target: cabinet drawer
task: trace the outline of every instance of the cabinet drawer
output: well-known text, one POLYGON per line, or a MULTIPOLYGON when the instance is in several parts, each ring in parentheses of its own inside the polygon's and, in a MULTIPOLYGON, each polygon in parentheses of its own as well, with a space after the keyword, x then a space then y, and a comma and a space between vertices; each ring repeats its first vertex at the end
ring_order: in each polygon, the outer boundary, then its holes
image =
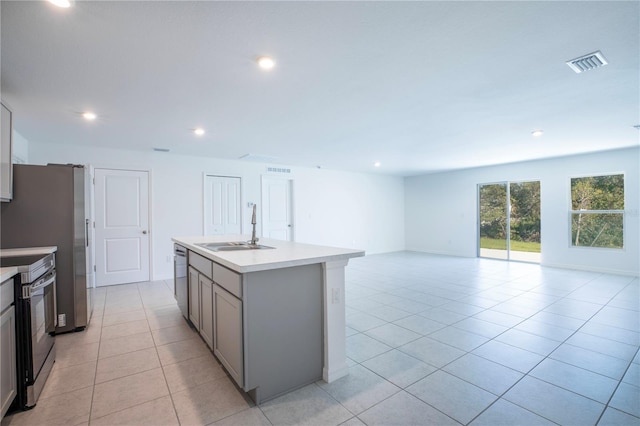
POLYGON ((0 312, 4 311, 4 310, 14 302, 14 277, 3 282, 0 286, 0 312))
POLYGON ((213 263, 213 281, 226 290, 238 298, 242 298, 242 294, 241 275, 234 272, 220 265, 213 263))
POLYGON ((192 251, 189 251, 188 262, 192 266, 196 269, 201 273, 211 279, 212 279, 212 262, 204 257, 192 251))

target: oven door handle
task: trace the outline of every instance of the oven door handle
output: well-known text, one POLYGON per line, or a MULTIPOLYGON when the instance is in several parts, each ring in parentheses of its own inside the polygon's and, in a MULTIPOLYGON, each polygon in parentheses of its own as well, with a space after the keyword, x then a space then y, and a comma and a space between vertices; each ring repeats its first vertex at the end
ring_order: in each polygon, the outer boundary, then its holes
POLYGON ((54 283, 56 279, 56 272, 54 271, 30 285, 24 286, 22 287, 23 293, 23 299, 30 299, 32 293, 38 290, 46 287, 54 283))

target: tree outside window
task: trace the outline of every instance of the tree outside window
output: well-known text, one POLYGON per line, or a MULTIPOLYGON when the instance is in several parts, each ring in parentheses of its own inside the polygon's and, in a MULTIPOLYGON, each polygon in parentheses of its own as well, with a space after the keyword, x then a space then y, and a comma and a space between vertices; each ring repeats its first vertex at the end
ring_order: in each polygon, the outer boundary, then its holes
POLYGON ((624 245, 623 229, 624 221, 624 174, 593 176, 571 179, 571 238, 572 246, 610 248, 622 249, 624 245))

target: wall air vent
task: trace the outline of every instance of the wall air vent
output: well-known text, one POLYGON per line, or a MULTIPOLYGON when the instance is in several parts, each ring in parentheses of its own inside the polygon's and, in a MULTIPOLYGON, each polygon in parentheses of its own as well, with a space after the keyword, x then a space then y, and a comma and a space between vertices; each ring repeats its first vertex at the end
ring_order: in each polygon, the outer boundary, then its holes
POLYGON ((276 173, 291 173, 291 169, 287 168, 283 168, 267 167, 267 172, 276 173))
POLYGON ((566 62, 567 65, 577 73, 582 73, 582 72, 598 68, 608 64, 607 60, 604 57, 600 51, 598 51, 576 58, 566 62))

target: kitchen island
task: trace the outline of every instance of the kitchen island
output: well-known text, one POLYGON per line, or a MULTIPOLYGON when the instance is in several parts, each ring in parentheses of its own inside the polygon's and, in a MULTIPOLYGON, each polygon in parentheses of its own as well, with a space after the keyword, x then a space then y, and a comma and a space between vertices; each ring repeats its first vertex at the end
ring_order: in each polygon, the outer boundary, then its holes
POLYGON ((250 238, 240 235, 198 237, 174 237, 172 241, 188 250, 188 318, 235 381, 258 404, 320 379, 331 382, 347 374, 345 339, 344 269, 350 258, 364 256, 364 251, 265 239, 258 242, 269 248, 220 250, 207 248, 206 244, 229 242, 245 242, 250 238))

